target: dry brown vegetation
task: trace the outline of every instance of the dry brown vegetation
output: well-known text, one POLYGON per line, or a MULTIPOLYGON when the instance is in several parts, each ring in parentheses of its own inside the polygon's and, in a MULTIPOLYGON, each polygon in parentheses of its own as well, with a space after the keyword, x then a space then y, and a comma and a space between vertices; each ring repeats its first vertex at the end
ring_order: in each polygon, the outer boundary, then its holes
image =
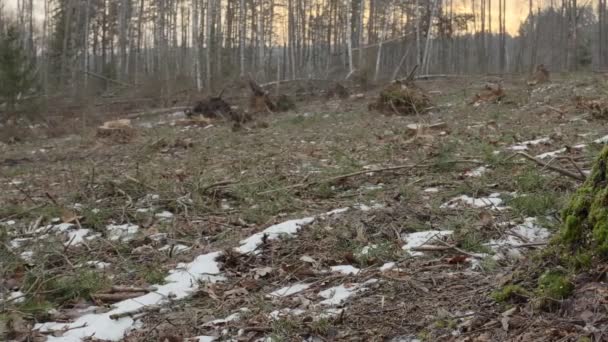
MULTIPOLYGON (((588 169, 600 145, 593 141, 606 135, 602 119, 591 116, 592 108, 577 106, 570 94, 588 98, 600 97, 606 82, 589 75, 577 75, 528 89, 524 79, 505 79, 501 84, 510 101, 490 101, 474 109, 467 104, 473 93, 489 81, 481 78, 444 79, 418 82, 416 89, 397 84, 388 87, 401 95, 414 89, 421 102, 380 100, 386 111, 409 115, 382 116, 367 110, 366 102, 384 98, 385 88, 364 93, 365 99, 296 96, 296 109, 283 113, 265 113, 235 132, 230 120, 219 117, 200 119, 203 124, 187 124, 185 114, 140 115, 130 120, 135 133, 128 142, 117 144, 96 136, 97 124, 54 139, 28 139, 3 146, 0 161, 0 302, 0 333, 14 340, 44 340, 45 335, 69 333, 60 331, 42 333, 33 329, 34 322, 71 322, 92 304, 102 311, 117 301, 155 291, 178 265, 216 251, 223 281, 211 282, 202 276, 194 294, 181 300, 168 299, 139 313, 142 324, 123 339, 127 341, 180 340, 202 335, 249 340, 264 338, 286 341, 314 338, 330 341, 570 341, 601 340, 606 324, 604 269, 598 266, 581 271, 563 270, 573 288, 568 299, 550 298, 551 305, 538 307, 535 280, 545 266, 534 256, 543 252, 550 237, 523 236, 513 228, 534 221, 552 235, 561 227, 559 212, 588 169), (264 236, 255 253, 237 253, 240 241, 277 223, 325 213, 338 208, 351 208, 345 212, 319 217, 292 236, 264 236), (412 240, 410 233, 443 230, 454 232, 439 239, 436 233, 415 248, 423 255, 413 256, 402 248, 412 240), (321 304, 326 291, 336 286, 358 291, 337 304, 321 304), (491 244, 502 239, 516 240, 519 258, 493 258, 502 252, 491 244), (303 282, 309 287, 288 297, 268 296, 271 292, 303 282), (139 226, 134 234, 117 237, 110 226, 139 226), (78 244, 72 232, 87 228, 96 237, 78 244), (333 271, 331 267, 348 265, 359 269, 353 275, 333 271), (60 223, 73 225, 63 234, 50 233, 60 223), (466 198, 490 201, 478 207, 466 205, 466 198), (240 319, 215 323, 238 312, 240 319), (540 162, 542 166, 522 157, 521 152, 540 162)), ((229 107, 245 108, 249 99, 232 97, 229 88, 224 98, 229 107)))

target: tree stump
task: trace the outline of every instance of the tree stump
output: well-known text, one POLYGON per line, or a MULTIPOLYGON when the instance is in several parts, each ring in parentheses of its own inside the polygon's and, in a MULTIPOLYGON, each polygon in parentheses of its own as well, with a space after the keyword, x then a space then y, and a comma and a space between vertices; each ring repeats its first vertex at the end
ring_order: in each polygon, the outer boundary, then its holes
POLYGON ((104 123, 104 125, 98 127, 96 135, 100 138, 111 141, 115 143, 124 144, 128 143, 133 140, 136 135, 136 131, 131 124, 131 120, 127 119, 119 119, 121 120, 109 121, 104 123))

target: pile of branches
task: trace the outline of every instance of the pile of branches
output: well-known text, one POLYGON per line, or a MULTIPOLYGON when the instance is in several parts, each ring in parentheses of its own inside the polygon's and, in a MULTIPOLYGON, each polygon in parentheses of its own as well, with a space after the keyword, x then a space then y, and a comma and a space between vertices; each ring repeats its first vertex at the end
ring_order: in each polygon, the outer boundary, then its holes
POLYGON ((380 93, 377 99, 369 105, 369 110, 375 110, 387 115, 400 115, 404 116, 425 113, 434 106, 426 92, 411 82, 406 83, 399 81, 395 81, 384 88, 380 93))

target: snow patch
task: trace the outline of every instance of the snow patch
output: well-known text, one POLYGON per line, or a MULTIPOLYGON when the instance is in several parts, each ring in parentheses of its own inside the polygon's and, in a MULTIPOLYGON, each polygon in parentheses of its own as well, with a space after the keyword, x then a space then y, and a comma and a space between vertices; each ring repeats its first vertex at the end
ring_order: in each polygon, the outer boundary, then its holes
POLYGON ((135 234, 139 231, 139 226, 130 224, 124 224, 122 225, 109 225, 105 228, 108 232, 108 236, 110 240, 115 241, 119 240, 124 242, 129 241, 133 239, 135 234))
POLYGON ((359 204, 354 207, 364 212, 380 209, 384 208, 384 205, 378 203, 374 203, 370 206, 363 204, 359 204))
POLYGON ((180 244, 176 244, 178 245, 167 245, 159 249, 159 251, 171 251, 172 254, 176 254, 187 251, 191 249, 191 247, 184 245, 180 244))
POLYGON ((497 210, 503 210, 507 208, 503 206, 502 207, 503 201, 500 197, 502 195, 499 193, 492 193, 488 197, 474 198, 464 195, 456 197, 441 205, 440 208, 444 209, 448 208, 451 209, 455 209, 460 207, 479 208, 489 208, 497 210))
POLYGON ((269 240, 275 240, 284 235, 290 236, 296 234, 302 226, 307 225, 315 221, 315 217, 307 217, 307 218, 291 220, 271 226, 263 231, 255 234, 240 242, 241 246, 235 249, 238 252, 244 254, 253 253, 263 242, 265 237, 269 240))
POLYGON ((366 285, 371 284, 377 282, 377 279, 371 279, 361 284, 356 283, 350 284, 344 284, 321 291, 318 295, 326 299, 320 302, 321 305, 331 306, 335 306, 340 305, 346 301, 350 297, 360 292, 367 290, 366 285))
POLYGON ((389 263, 385 263, 382 267, 381 265, 380 270, 382 272, 386 272, 391 270, 395 268, 396 264, 395 262, 387 262, 389 263))
POLYGON ((198 336, 190 339, 191 340, 198 342, 212 342, 217 340, 217 337, 211 336, 198 336))
POLYGON ((406 244, 401 248, 413 256, 421 256, 425 254, 422 252, 412 251, 413 248, 422 246, 428 242, 432 239, 436 237, 438 238, 451 235, 454 231, 444 231, 433 230, 429 231, 418 232, 407 234, 402 238, 406 241, 406 244))
POLYGON ((515 151, 523 151, 527 150, 531 146, 535 146, 541 144, 547 143, 551 141, 551 137, 545 137, 547 138, 542 138, 534 140, 525 141, 520 143, 519 144, 508 147, 508 149, 515 151))
POLYGON ((221 276, 219 265, 216 260, 220 253, 215 252, 198 256, 195 260, 187 264, 179 264, 165 279, 165 285, 156 285, 157 291, 135 298, 122 301, 115 304, 112 310, 104 313, 92 313, 81 316, 71 323, 55 322, 49 322, 35 325, 34 329, 43 332, 58 330, 66 330, 62 336, 48 336, 47 341, 68 342, 79 342, 83 339, 92 336, 98 339, 114 341, 122 340, 125 334, 134 328, 135 320, 129 316, 114 320, 110 316, 123 313, 134 312, 146 306, 161 304, 169 299, 176 300, 182 299, 193 293, 198 287, 199 282, 214 282, 225 279, 221 276))
POLYGON ((68 233, 68 241, 63 244, 66 246, 77 246, 81 244, 85 241, 85 237, 89 236, 90 230, 91 229, 76 229, 78 230, 70 231, 68 233))
POLYGON ((242 313, 248 312, 251 311, 247 308, 241 308, 239 311, 230 315, 225 318, 221 319, 216 319, 211 321, 204 324, 202 325, 205 327, 210 327, 218 325, 223 325, 227 323, 235 321, 240 320, 242 313))
POLYGON ((88 261, 84 263, 77 266, 87 266, 98 269, 102 270, 110 267, 111 265, 111 263, 104 262, 100 261, 88 261))
POLYGON ((26 262, 32 262, 33 260, 34 252, 30 250, 31 251, 25 251, 20 254, 20 257, 26 262))
POLYGON ((168 211, 162 211, 164 212, 157 213, 155 216, 158 218, 162 220, 169 220, 173 218, 174 216, 174 214, 168 211))
POLYGON ((360 271, 360 269, 350 265, 339 265, 337 266, 333 266, 331 267, 331 271, 335 273, 340 273, 346 275, 357 275, 360 271))
POLYGON ((479 167, 468 171, 464 173, 465 178, 466 177, 475 178, 480 177, 484 174, 490 170, 487 166, 481 166, 479 167))
POLYGON ((295 309, 285 308, 278 310, 272 311, 269 315, 270 318, 276 320, 282 318, 280 317, 293 316, 299 316, 305 313, 307 311, 300 309, 295 309))
MULTIPOLYGON (((537 155, 536 158, 539 159, 552 158, 567 151, 567 148, 563 148, 558 150, 552 151, 537 155)), ((580 144, 572 147, 573 149, 580 150, 586 148, 586 144, 580 144)))
POLYGON ((594 143, 600 144, 604 144, 608 143, 608 135, 607 135, 605 136, 604 136, 598 139, 594 140, 594 143))
POLYGON ((318 218, 325 218, 343 213, 351 209, 349 208, 344 208, 336 209, 320 215, 286 221, 269 227, 263 231, 259 232, 240 242, 241 246, 236 248, 237 252, 244 254, 252 253, 262 244, 265 238, 268 240, 275 240, 283 236, 290 236, 296 234, 301 228, 301 227, 312 223, 318 218))
POLYGON ((516 226, 511 229, 505 234, 503 238, 489 241, 486 245, 497 253, 492 257, 496 260, 509 259, 517 260, 523 258, 522 250, 517 246, 528 243, 545 243, 552 234, 547 229, 538 225, 536 218, 526 218, 523 223, 516 226))
POLYGON ((19 291, 12 291, 6 296, 6 300, 3 295, 0 295, 0 304, 1 304, 6 301, 7 302, 9 301, 13 303, 21 303, 25 301, 25 297, 23 292, 19 291))

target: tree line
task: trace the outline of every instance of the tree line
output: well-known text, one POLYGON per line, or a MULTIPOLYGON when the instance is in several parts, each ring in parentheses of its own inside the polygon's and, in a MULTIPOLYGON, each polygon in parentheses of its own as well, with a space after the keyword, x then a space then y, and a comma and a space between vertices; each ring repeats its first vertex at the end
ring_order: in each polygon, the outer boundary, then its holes
MULTIPOLYGON (((23 82, 16 85, 18 94, 33 92, 49 96, 56 94, 73 97, 102 94, 115 86, 150 87, 164 95, 183 88, 212 92, 241 77, 249 75, 262 82, 296 79, 349 79, 365 84, 402 77, 417 64, 421 73, 470 74, 529 72, 538 64, 543 64, 553 71, 570 71, 605 68, 608 64, 608 36, 606 28, 606 0, 581 4, 574 0, 529 0, 528 15, 516 35, 507 32, 508 6, 516 6, 512 1, 502 0, 40 0, 17 0, 17 11, 10 12, 0 1, 0 33, 7 62, 0 62, 0 78, 8 76, 7 69, 18 69, 17 74, 29 79, 32 74, 36 82, 23 82), (42 9, 42 18, 34 12, 34 6, 42 9)), ((11 93, 3 89, 1 97, 16 97, 14 89, 11 93)))

